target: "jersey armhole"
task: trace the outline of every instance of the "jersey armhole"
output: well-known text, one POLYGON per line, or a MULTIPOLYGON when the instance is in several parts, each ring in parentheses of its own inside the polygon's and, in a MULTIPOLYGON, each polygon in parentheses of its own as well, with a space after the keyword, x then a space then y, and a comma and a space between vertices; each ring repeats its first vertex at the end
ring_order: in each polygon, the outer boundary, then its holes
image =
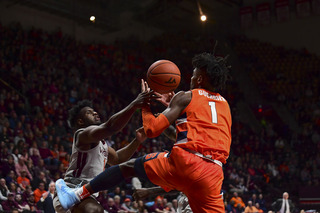
POLYGON ((78 134, 84 130, 85 129, 78 129, 74 134, 73 140, 75 144, 74 143, 75 147, 76 148, 78 149, 77 143, 78 141, 78 134))

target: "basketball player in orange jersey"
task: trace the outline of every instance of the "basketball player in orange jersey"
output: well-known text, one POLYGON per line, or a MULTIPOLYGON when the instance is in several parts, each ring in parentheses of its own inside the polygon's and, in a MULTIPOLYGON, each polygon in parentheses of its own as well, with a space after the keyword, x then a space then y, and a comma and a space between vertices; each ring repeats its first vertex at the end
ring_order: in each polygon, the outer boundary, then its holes
MULTIPOLYGON (((106 164, 115 165, 127 161, 133 155, 137 148, 146 138, 143 128, 138 129, 136 132, 136 138, 129 144, 125 147, 116 151, 111 147, 108 146, 104 139, 113 134, 121 130, 127 123, 137 108, 140 108, 149 102, 152 92, 143 92, 125 108, 111 117, 107 122, 101 123, 99 116, 93 109, 91 101, 85 100, 80 102, 69 111, 69 118, 68 120, 70 127, 75 131, 73 140, 72 153, 70 161, 70 165, 67 170, 64 179, 68 185, 73 188, 80 187, 87 183, 103 171, 106 164)), ((89 197, 70 209, 73 212, 99 212, 103 213, 104 211, 103 207, 95 200, 96 194, 89 197)), ((52 201, 56 212, 63 213, 67 211, 61 207, 60 200, 56 195, 52 201)))
MULTIPOLYGON (((72 190, 66 186, 63 180, 58 180, 56 184, 59 198, 64 198, 63 207, 68 208, 91 194, 101 190, 108 189, 128 177, 135 176, 144 178, 161 187, 166 191, 175 190, 182 191, 188 198, 190 206, 193 212, 197 213, 210 212, 225 212, 224 207, 222 194, 220 194, 223 178, 223 172, 222 167, 229 155, 231 140, 231 115, 229 106, 227 102, 217 91, 224 86, 228 75, 228 70, 224 58, 217 57, 208 53, 203 53, 194 57, 192 61, 194 68, 193 75, 191 79, 190 91, 182 91, 178 93, 173 97, 168 106, 159 116, 155 117, 148 107, 142 109, 143 124, 146 135, 150 138, 158 136, 173 123, 175 122, 176 126, 176 142, 170 153, 152 153, 137 159, 133 159, 119 165, 119 170, 113 171, 108 169, 102 173, 80 189, 76 190, 72 190)), ((148 91, 148 85, 143 89, 148 91)))

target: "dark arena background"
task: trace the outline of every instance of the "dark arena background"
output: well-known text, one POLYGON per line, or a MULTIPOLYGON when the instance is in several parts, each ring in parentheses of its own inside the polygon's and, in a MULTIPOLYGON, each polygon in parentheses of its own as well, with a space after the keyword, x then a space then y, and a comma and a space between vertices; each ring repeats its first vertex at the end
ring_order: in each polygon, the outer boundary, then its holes
MULTIPOLYGON (((227 212, 243 212, 250 201, 261 204, 259 212, 278 212, 274 204, 286 191, 295 207, 292 212, 317 212, 320 208, 320 54, 320 0, 131 0, 0 0, 0 161, 0 195, 1 212, 54 212, 50 203, 44 205, 50 183, 62 178, 69 164, 73 134, 67 123, 67 111, 80 100, 91 99, 95 108, 104 121, 131 102, 140 91, 140 78, 146 79, 147 68, 156 60, 165 59, 175 62, 180 69, 182 76, 180 85, 176 91, 188 90, 193 68, 190 60, 197 53, 213 51, 214 44, 218 41, 216 55, 224 56, 229 55, 232 76, 222 94, 228 101, 232 112, 232 144, 229 158, 223 168, 225 176, 222 189, 227 212), (45 184, 44 190, 38 188, 45 184)), ((132 180, 128 179, 112 190, 100 192, 98 199, 108 213, 108 198, 117 203, 119 210, 110 212, 157 212, 155 206, 161 207, 162 212, 175 212, 178 194, 151 197, 139 203, 132 198, 132 180), (130 210, 120 210, 126 198, 130 199, 130 210)), ((121 132, 105 140, 117 151, 135 137, 135 130, 142 125, 141 112, 137 111, 128 124, 121 132)), ((134 157, 157 151, 170 150, 174 143, 161 134, 158 138, 146 140, 135 153, 134 157)), ((154 111, 161 112, 164 108, 156 102, 151 105, 154 111)), ((150 187, 154 185, 141 180, 143 187, 150 187)))

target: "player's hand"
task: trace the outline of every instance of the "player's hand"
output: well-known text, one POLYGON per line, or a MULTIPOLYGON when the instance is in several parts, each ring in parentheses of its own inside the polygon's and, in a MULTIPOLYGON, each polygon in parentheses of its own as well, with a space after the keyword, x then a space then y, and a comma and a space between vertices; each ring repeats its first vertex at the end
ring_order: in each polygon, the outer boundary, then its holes
POLYGON ((139 189, 136 189, 133 194, 133 198, 137 201, 139 200, 143 200, 149 196, 149 191, 147 189, 143 188, 139 189))
POLYGON ((137 129, 136 132, 136 140, 141 143, 147 139, 147 137, 143 128, 142 126, 141 128, 137 129))
POLYGON ((146 82, 142 79, 141 82, 141 92, 137 97, 132 103, 135 107, 140 108, 146 107, 150 105, 150 101, 159 97, 155 95, 154 96, 154 91, 151 90, 146 82))
POLYGON ((171 100, 175 94, 174 92, 166 93, 167 94, 162 94, 155 92, 153 93, 158 96, 156 99, 158 101, 164 105, 164 106, 168 107, 171 100))
POLYGON ((148 83, 142 79, 141 80, 141 92, 150 92, 151 90, 151 89, 148 85, 148 83))

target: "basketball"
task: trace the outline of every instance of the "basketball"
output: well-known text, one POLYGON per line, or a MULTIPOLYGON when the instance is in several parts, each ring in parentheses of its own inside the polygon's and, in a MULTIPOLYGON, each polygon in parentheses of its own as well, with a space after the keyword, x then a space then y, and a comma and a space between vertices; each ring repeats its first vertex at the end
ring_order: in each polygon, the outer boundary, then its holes
POLYGON ((168 60, 159 60, 155 62, 149 67, 147 74, 147 82, 151 89, 161 94, 163 94, 168 93, 173 91, 179 86, 181 78, 181 74, 179 68, 172 62, 168 60))

